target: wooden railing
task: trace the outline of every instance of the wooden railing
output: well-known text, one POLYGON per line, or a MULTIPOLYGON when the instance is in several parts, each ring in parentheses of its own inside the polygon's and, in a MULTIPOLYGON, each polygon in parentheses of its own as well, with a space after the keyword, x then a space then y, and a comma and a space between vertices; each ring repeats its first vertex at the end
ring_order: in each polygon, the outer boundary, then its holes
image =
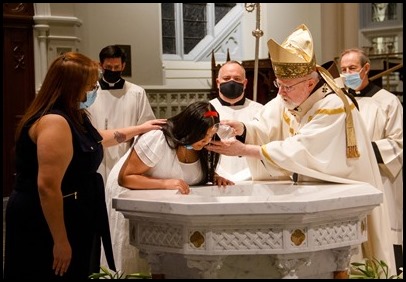
MULTIPOLYGON (((388 90, 388 91, 395 92, 390 87, 390 83, 391 79, 390 78, 391 74, 403 68, 403 63, 402 59, 403 55, 402 51, 397 53, 377 54, 373 54, 369 55, 371 62, 375 59, 381 60, 384 64, 382 72, 380 72, 368 78, 372 81, 379 79, 382 79, 382 87, 388 90), (396 63, 400 61, 402 62, 398 63, 396 63), (392 67, 389 66, 392 65, 392 67)), ((396 93, 394 94, 403 96, 403 92, 400 93, 395 91, 396 93)))
POLYGON ((403 63, 400 63, 393 67, 383 71, 380 73, 371 77, 370 78, 371 81, 381 78, 384 76, 387 76, 389 79, 389 75, 399 69, 403 67, 403 63))

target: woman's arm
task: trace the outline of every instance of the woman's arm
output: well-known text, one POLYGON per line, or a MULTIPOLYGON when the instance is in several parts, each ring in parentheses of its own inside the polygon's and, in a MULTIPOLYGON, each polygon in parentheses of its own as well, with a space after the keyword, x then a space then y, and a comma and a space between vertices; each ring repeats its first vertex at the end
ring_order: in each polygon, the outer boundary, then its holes
POLYGON ((123 165, 119 172, 118 181, 119 185, 131 189, 166 189, 179 190, 183 194, 187 194, 190 192, 188 184, 184 180, 180 179, 173 179, 168 178, 166 179, 150 177, 143 174, 151 168, 146 165, 141 160, 134 149, 132 148, 129 156, 123 165))
POLYGON ((131 140, 134 136, 153 130, 161 129, 161 125, 166 124, 166 119, 156 119, 154 120, 149 120, 144 123, 139 125, 133 126, 117 129, 99 130, 100 135, 103 137, 102 145, 105 147, 109 147, 131 140))
POLYGON ((65 226, 63 212, 63 198, 61 188, 62 179, 73 156, 73 150, 71 130, 66 119, 59 115, 50 114, 44 116, 35 123, 30 129, 29 134, 33 142, 37 144, 38 168, 38 188, 40 200, 43 212, 51 233, 54 243, 53 254, 54 258, 53 263, 53 268, 57 275, 63 275, 67 270, 70 264, 72 252, 68 239, 65 226))

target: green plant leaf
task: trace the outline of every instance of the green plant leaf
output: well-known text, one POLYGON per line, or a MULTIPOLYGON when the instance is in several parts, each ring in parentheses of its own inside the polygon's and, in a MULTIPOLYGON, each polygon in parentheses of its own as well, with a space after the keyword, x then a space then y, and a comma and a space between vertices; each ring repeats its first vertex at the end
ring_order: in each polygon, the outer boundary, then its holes
POLYGON ((367 259, 364 263, 360 263, 356 262, 351 263, 352 269, 350 276, 351 279, 379 279, 383 278, 388 279, 402 279, 401 276, 395 275, 389 276, 389 267, 384 261, 375 258, 371 259, 367 259))
POLYGON ((100 268, 103 272, 107 274, 111 274, 110 270, 104 266, 100 266, 100 268))
POLYGON ((115 272, 111 270, 104 266, 100 266, 100 268, 102 272, 96 273, 94 273, 90 275, 89 276, 90 279, 126 279, 130 278, 141 279, 152 279, 152 278, 151 274, 147 273, 134 273, 126 275, 125 273, 121 271, 117 271, 115 272))

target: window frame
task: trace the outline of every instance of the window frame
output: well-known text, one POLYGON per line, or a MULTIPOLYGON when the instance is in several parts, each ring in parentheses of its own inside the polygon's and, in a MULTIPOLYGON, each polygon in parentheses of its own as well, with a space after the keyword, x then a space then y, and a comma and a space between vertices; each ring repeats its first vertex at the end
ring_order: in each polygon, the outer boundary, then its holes
MULTIPOLYGON (((172 61, 207 61, 209 56, 214 48, 221 43, 240 22, 244 11, 244 3, 235 3, 236 5, 215 25, 215 3, 206 3, 206 9, 207 23, 206 28, 207 32, 205 37, 191 50, 189 54, 184 54, 183 35, 183 3, 173 3, 174 5, 176 54, 166 54, 162 53, 163 60, 172 61)), ((161 39, 163 43, 162 33, 161 35, 161 39)))
POLYGON ((403 25, 403 3, 395 3, 393 4, 397 4, 396 9, 397 20, 387 20, 379 22, 372 21, 372 4, 374 3, 360 3, 361 12, 360 15, 360 28, 363 29, 367 29, 386 28, 390 27, 403 25))
MULTIPOLYGON (((397 44, 394 48, 394 53, 402 53, 403 47, 403 3, 396 3, 397 19, 395 20, 387 20, 380 22, 376 22, 372 21, 372 3, 360 3, 359 20, 360 25, 359 34, 359 46, 362 46, 368 53, 376 55, 380 53, 373 49, 373 39, 377 37, 397 37, 397 44)), ((385 50, 382 54, 386 54, 385 50)))

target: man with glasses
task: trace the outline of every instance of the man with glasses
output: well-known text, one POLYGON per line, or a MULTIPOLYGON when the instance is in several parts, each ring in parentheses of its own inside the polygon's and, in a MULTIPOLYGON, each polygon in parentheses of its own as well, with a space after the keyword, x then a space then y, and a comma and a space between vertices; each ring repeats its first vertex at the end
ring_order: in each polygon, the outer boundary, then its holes
MULTIPOLYGON (((344 183, 366 182, 382 191, 383 187, 376 158, 361 117, 353 102, 335 82, 331 74, 324 68, 316 64, 311 33, 303 23, 280 45, 271 38, 267 43, 279 91, 278 96, 266 104, 253 121, 245 123, 234 121, 226 122, 233 127, 244 143, 237 140, 230 142, 213 141, 206 148, 218 153, 233 156, 246 156, 251 170, 253 180, 270 180, 280 177, 291 177, 294 182, 310 181, 344 183)), ((383 259, 389 266, 389 273, 396 274, 392 246, 390 240, 389 214, 385 196, 384 203, 373 210, 368 220, 368 240, 357 257, 351 258, 359 262, 363 257, 383 259)))
POLYGON ((344 50, 341 55, 340 60, 341 76, 343 77, 343 81, 349 92, 353 94, 357 100, 360 108, 360 113, 365 123, 369 137, 371 138, 377 162, 378 162, 386 196, 391 204, 389 205, 391 229, 396 259, 398 274, 400 273, 399 267, 403 267, 403 257, 402 253, 403 245, 403 136, 403 107, 399 99, 392 93, 379 87, 369 80, 369 73, 371 68, 370 61, 368 57, 363 50, 356 48, 344 50))

